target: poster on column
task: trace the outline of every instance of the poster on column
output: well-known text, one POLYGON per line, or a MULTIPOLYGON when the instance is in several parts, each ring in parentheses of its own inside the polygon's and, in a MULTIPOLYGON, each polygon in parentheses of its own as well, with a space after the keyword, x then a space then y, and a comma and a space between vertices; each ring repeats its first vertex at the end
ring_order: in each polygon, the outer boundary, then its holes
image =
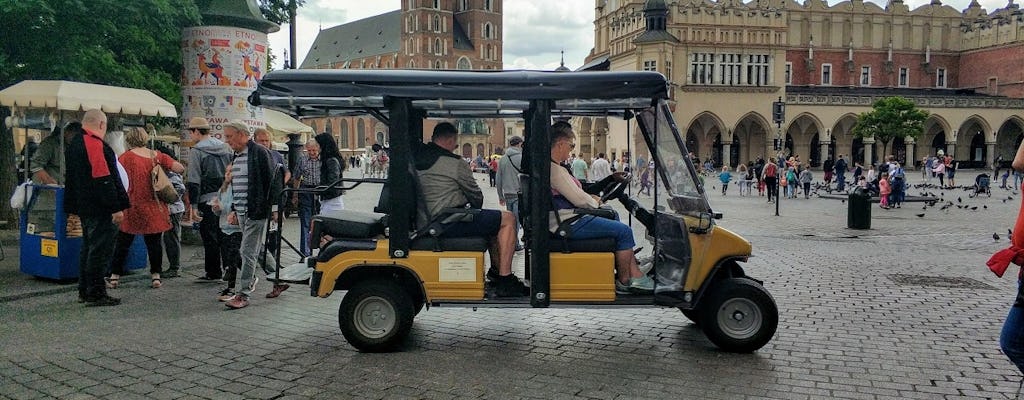
POLYGON ((246 99, 255 89, 258 82, 266 71, 267 37, 265 33, 242 28, 219 26, 184 27, 182 38, 183 63, 182 82, 183 93, 182 118, 184 122, 194 117, 204 117, 211 123, 213 137, 222 138, 223 125, 232 120, 238 119, 246 122, 252 130, 265 126, 262 109, 249 104, 246 99))

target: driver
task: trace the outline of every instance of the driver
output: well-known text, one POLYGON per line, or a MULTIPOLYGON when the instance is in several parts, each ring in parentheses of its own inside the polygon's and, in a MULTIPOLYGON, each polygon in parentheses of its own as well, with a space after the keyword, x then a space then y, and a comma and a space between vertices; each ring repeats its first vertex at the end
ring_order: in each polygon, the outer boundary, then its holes
MULTIPOLYGON (((579 239, 614 238, 616 243, 615 260, 617 278, 615 283, 616 293, 623 294, 633 293, 642 294, 653 293, 654 281, 640 271, 633 250, 635 243, 631 228, 621 222, 591 215, 581 215, 571 226, 571 238, 579 239)), ((600 206, 599 198, 584 191, 580 182, 560 164, 567 160, 575 145, 575 136, 570 124, 560 121, 551 126, 551 166, 550 181, 552 189, 554 211, 550 214, 549 227, 553 234, 558 228, 559 222, 578 216, 573 212, 573 208, 596 208, 600 206)), ((621 181, 625 175, 616 173, 616 179, 621 181)))
MULTIPOLYGON (((427 210, 420 210, 421 220, 432 220, 446 209, 469 207, 480 210, 483 203, 483 194, 474 177, 473 173, 453 150, 458 147, 457 130, 451 123, 443 122, 434 128, 430 144, 423 145, 416 155, 416 168, 427 210)), ((495 210, 483 209, 470 221, 458 221, 447 224, 441 237, 490 237, 491 270, 487 273, 495 286, 495 291, 498 297, 515 297, 529 295, 529 290, 512 272, 512 262, 516 239, 514 218, 510 212, 495 210), (497 265, 497 273, 492 272, 497 265)))

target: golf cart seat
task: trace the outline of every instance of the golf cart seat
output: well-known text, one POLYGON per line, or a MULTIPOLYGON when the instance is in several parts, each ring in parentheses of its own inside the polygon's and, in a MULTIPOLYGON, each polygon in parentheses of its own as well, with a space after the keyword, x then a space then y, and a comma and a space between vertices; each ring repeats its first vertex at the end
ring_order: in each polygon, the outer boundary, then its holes
POLYGON ((313 237, 320 237, 320 235, 327 235, 337 238, 368 239, 383 235, 387 225, 386 214, 374 213, 349 210, 341 210, 313 216, 314 227, 319 228, 319 232, 313 232, 313 237))

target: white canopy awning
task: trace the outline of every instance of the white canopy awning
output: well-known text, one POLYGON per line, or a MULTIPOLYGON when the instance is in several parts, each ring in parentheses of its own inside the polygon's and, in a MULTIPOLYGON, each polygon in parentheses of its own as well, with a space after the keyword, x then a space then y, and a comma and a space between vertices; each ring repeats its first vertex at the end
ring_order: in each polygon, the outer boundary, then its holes
POLYGON ((264 121, 271 132, 278 134, 290 134, 294 133, 303 134, 314 134, 313 128, 299 121, 284 113, 274 110, 268 109, 264 109, 264 121))
POLYGON ((99 109, 110 114, 138 115, 168 117, 177 117, 178 113, 172 104, 147 90, 65 81, 43 80, 25 80, 0 91, 0 105, 11 107, 36 108, 52 108, 73 111, 92 109, 99 109))

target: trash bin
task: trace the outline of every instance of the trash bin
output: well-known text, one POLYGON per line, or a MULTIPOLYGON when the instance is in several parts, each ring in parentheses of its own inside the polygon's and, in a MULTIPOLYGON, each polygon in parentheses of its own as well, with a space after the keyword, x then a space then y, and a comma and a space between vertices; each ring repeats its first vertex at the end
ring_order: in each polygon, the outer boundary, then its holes
POLYGON ((871 197, 869 192, 859 188, 849 193, 848 198, 848 228, 853 229, 870 229, 871 221, 871 197))

